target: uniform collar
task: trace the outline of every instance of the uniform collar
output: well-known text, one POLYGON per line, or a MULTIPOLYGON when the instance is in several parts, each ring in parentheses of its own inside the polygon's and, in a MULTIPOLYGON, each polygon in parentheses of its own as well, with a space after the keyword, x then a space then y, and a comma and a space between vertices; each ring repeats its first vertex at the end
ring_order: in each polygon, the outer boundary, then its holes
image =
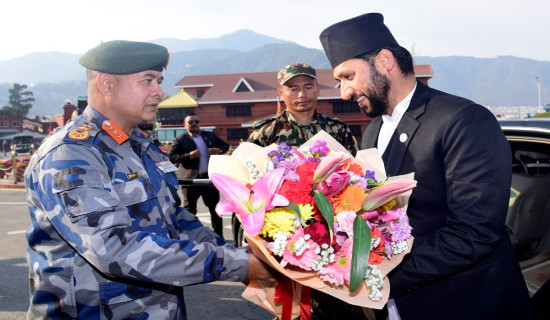
MULTIPOLYGON (((130 139, 130 138, 124 131, 120 129, 116 123, 106 117, 98 111, 91 106, 87 105, 89 106, 84 110, 84 115, 88 118, 99 127, 116 142, 120 145, 130 139)), ((141 140, 140 137, 143 136, 145 140, 147 140, 146 135, 141 132, 136 126, 132 133, 132 137, 141 140)))

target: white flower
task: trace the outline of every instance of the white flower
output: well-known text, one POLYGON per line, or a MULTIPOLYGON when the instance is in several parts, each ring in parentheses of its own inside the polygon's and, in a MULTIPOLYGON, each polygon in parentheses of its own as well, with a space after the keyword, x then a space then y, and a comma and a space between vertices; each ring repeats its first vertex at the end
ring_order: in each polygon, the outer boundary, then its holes
POLYGON ((400 241, 398 242, 392 242, 391 244, 392 252, 393 254, 397 254, 401 253, 409 248, 408 245, 409 244, 405 241, 400 241))
POLYGON ((267 160, 265 161, 264 162, 264 173, 266 173, 274 169, 274 165, 272 161, 267 160))
POLYGON ((383 285, 383 276, 379 269, 378 269, 376 265, 368 265, 365 277, 365 282, 369 289, 369 298, 373 301, 380 301, 382 297, 382 293, 381 293, 380 289, 383 285))
POLYGON ((381 239, 381 238, 377 236, 373 236, 375 237, 372 237, 371 242, 371 250, 379 246, 381 239))
POLYGON ((248 160, 245 164, 248 170, 250 177, 252 181, 251 182, 253 183, 261 177, 262 175, 257 168, 254 162, 250 160, 248 160))
POLYGON ((309 246, 307 243, 307 240, 311 237, 307 234, 303 237, 301 237, 295 242, 293 248, 292 246, 292 251, 298 256, 302 255, 309 246))
POLYGON ((285 250, 287 242, 287 238, 291 235, 286 233, 279 231, 273 236, 274 241, 268 246, 274 254, 278 256, 282 256, 285 250))

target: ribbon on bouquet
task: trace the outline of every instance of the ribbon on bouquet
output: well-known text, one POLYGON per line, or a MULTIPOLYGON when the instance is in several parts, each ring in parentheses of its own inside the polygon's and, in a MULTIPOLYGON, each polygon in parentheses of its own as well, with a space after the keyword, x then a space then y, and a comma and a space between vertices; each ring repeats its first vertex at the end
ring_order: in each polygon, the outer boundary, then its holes
POLYGON ((310 302, 311 292, 309 287, 303 286, 295 281, 289 280, 285 280, 278 284, 275 289, 275 298, 274 296, 275 303, 282 304, 282 311, 281 320, 291 320, 292 316, 293 302, 295 293, 299 293, 300 297, 299 301, 300 307, 300 320, 311 320, 311 304, 310 302))

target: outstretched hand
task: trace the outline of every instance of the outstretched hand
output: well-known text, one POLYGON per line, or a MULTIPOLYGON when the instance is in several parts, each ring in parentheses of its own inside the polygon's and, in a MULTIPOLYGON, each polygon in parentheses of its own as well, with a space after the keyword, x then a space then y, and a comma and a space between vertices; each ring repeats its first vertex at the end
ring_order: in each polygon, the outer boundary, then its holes
POLYGON ((248 279, 252 279, 261 280, 269 282, 279 282, 285 279, 285 276, 280 273, 257 257, 254 253, 252 248, 250 246, 248 247, 249 253, 249 266, 247 274, 247 280, 245 280, 245 284, 248 279))

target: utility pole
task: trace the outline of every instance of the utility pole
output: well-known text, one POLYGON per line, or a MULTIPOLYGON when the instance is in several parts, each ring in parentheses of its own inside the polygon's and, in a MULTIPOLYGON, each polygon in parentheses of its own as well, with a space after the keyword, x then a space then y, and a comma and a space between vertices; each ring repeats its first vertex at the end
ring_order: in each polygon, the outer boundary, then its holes
POLYGON ((538 112, 540 113, 544 112, 544 110, 541 103, 541 98, 540 81, 538 76, 536 77, 538 89, 538 112))

